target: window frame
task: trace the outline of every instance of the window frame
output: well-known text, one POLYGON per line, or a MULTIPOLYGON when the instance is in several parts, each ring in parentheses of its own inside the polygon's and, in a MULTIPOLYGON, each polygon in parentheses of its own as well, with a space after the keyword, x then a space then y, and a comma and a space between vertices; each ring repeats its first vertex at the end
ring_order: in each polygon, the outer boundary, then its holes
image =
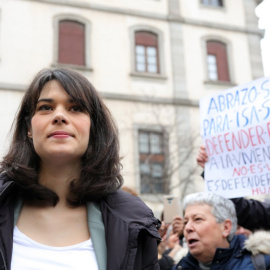
MULTIPOLYGON (((227 45, 226 43, 222 42, 219 40, 208 40, 206 41, 207 57, 207 67, 208 65, 208 56, 210 55, 214 55, 216 58, 216 64, 217 76, 217 80, 215 81, 226 82, 230 82, 231 80, 230 76, 228 60, 227 45), (219 46, 219 50, 223 50, 225 53, 226 60, 226 64, 225 61, 224 60, 225 58, 221 58, 222 56, 221 54, 214 50, 214 53, 213 51, 209 53, 209 49, 208 44, 210 44, 210 43, 214 44, 216 47, 217 49, 219 46), (222 65, 222 63, 225 63, 227 68, 226 74, 222 72, 222 67, 219 65, 222 65), (221 79, 221 77, 226 77, 229 79, 221 79)), ((211 80, 209 74, 209 68, 207 70, 208 78, 209 82, 211 80)))
POLYGON ((163 131, 154 129, 144 128, 138 128, 137 132, 138 156, 139 179, 139 189, 141 195, 154 194, 166 194, 168 191, 168 183, 162 181, 162 175, 159 179, 158 177, 154 178, 153 175, 154 172, 153 169, 156 165, 161 166, 162 170, 162 173, 164 173, 166 168, 167 157, 166 153, 165 144, 165 139, 166 135, 163 131), (150 149, 153 144, 151 144, 151 138, 150 140, 151 135, 157 135, 162 138, 159 144, 160 151, 156 153, 152 153, 151 149, 150 149), (144 134, 143 133, 147 134, 148 138, 148 152, 141 152, 140 134, 144 134), (142 185, 144 177, 150 177, 149 181, 153 182, 154 189, 151 193, 151 188, 145 189, 147 190, 143 192, 142 185), (146 164, 149 169, 149 176, 142 173, 141 166, 146 164), (142 162, 144 159, 147 160, 150 155, 154 159, 147 164, 142 162), (157 186, 162 186, 162 190, 157 186), (160 180, 160 184, 158 184, 159 182, 160 180))
POLYGON ((82 70, 85 70, 92 71, 91 60, 91 23, 87 20, 79 16, 71 14, 62 14, 54 17, 54 40, 53 49, 54 53, 53 60, 53 66, 65 66, 82 70), (58 62, 59 54, 59 26, 61 21, 65 21, 65 20, 77 22, 84 25, 85 31, 85 65, 77 65, 60 63, 58 62))
POLYGON ((135 34, 135 52, 134 50, 135 58, 135 70, 136 72, 140 72, 152 74, 159 74, 160 72, 159 56, 159 52, 158 48, 159 46, 158 42, 158 38, 157 34, 152 32, 146 31, 137 31, 133 34, 135 34), (143 34, 143 33, 147 35, 152 36, 153 39, 156 39, 156 42, 153 42, 156 44, 151 44, 147 42, 145 44, 137 42, 137 34, 143 34), (151 72, 149 69, 150 64, 149 61, 149 57, 152 57, 149 54, 148 50, 149 48, 153 48, 155 49, 155 53, 156 55, 154 56, 155 62, 154 66, 156 69, 156 71, 155 72, 151 72), (142 56, 144 59, 144 71, 140 71, 138 68, 138 54, 137 49, 139 46, 142 47, 143 51, 144 52, 142 56))
POLYGON ((201 41, 203 52, 204 65, 205 83, 216 84, 218 84, 235 85, 234 81, 235 79, 234 72, 234 68, 232 64, 233 63, 232 58, 232 46, 229 40, 219 36, 214 36, 210 35, 202 38, 201 41), (209 41, 214 41, 219 42, 225 44, 227 49, 226 54, 227 52, 227 58, 228 74, 230 81, 223 81, 219 80, 215 81, 214 80, 210 80, 208 74, 208 67, 207 56, 208 58, 207 43, 209 41))
POLYGON ((134 25, 136 26, 132 26, 129 28, 130 44, 130 59, 131 59, 130 63, 131 67, 130 70, 131 70, 130 74, 131 76, 140 77, 163 79, 167 79, 166 75, 165 74, 165 68, 164 47, 164 37, 163 32, 156 28, 148 25, 134 25), (159 69, 159 73, 140 72, 136 71, 136 67, 135 48, 135 33, 139 31, 143 31, 150 32, 156 35, 157 35, 158 45, 158 51, 159 69))

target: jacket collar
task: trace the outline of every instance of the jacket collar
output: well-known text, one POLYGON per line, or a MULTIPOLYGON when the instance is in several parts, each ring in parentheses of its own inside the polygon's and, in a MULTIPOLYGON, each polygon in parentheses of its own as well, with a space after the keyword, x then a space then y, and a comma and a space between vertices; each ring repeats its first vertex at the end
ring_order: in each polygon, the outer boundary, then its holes
POLYGON ((6 173, 1 173, 0 176, 0 206, 1 204, 1 203, 4 199, 8 193, 12 188, 15 184, 15 182, 10 180, 11 179, 8 179, 6 175, 4 174, 6 173))
POLYGON ((89 228, 91 237, 95 252, 97 260, 99 270, 106 270, 107 268, 107 252, 105 236, 105 230, 104 225, 102 220, 102 216, 99 205, 96 203, 89 202, 87 205, 88 226, 89 228))

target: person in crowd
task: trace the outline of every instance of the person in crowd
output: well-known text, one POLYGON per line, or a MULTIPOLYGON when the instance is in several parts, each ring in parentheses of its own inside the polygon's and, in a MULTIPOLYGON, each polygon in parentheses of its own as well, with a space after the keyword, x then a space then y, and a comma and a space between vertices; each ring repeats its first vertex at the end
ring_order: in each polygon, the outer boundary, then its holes
POLYGON ((238 224, 237 229, 235 233, 235 235, 239 234, 243 234, 244 235, 248 238, 252 233, 251 231, 239 225, 238 224))
POLYGON ((184 236, 183 232, 184 230, 184 222, 183 218, 182 218, 179 216, 175 216, 172 223, 173 233, 178 235, 178 237, 180 240, 180 244, 183 245, 184 239, 183 240, 184 236))
POLYGON ((183 237, 183 230, 184 226, 183 219, 179 216, 175 216, 172 223, 168 223, 162 222, 163 230, 159 231, 162 237, 162 241, 158 247, 158 251, 160 270, 171 270, 172 268, 181 258, 187 254, 187 248, 184 244, 183 237))
POLYGON ((186 255, 188 251, 187 245, 184 236, 184 220, 183 218, 179 216, 175 216, 173 220, 172 226, 173 234, 176 234, 179 240, 179 244, 181 248, 180 248, 174 256, 174 260, 176 264, 182 257, 186 256, 186 255))
POLYGON ((160 270, 171 270, 172 268, 176 263, 177 262, 173 259, 177 253, 181 248, 179 241, 178 235, 173 233, 172 226, 172 224, 167 224, 169 225, 167 229, 165 234, 163 235, 162 240, 159 245, 158 248, 158 255, 160 270))
POLYGON ((111 114, 91 83, 80 73, 69 68, 43 69, 34 77, 23 98, 15 120, 13 137, 9 150, 1 163, 0 172, 0 269, 11 270, 43 270, 52 269, 57 270, 70 269, 91 270, 148 269, 158 270, 157 245, 160 240, 158 232, 160 221, 154 217, 153 213, 139 198, 120 190, 123 181, 119 153, 118 131, 111 114))
MULTIPOLYGON (((235 205, 236 210, 237 214, 238 224, 243 227, 251 231, 257 230, 259 229, 270 230, 270 203, 266 202, 261 202, 257 200, 251 199, 246 199, 242 197, 236 198, 231 199, 235 205)), ((208 160, 208 156, 206 151, 205 146, 201 145, 198 155, 196 159, 198 164, 204 169, 205 164, 208 160)), ((204 178, 204 171, 202 175, 204 178)))
POLYGON ((265 239, 260 243, 256 242, 256 235, 254 234, 251 242, 246 243, 246 237, 243 235, 234 235, 237 228, 237 219, 234 204, 229 200, 221 196, 214 194, 202 192, 188 195, 184 199, 183 205, 184 213, 184 234, 188 246, 189 252, 175 267, 176 270, 194 269, 209 270, 207 269, 240 270, 247 270, 256 269, 252 261, 253 259, 252 254, 261 254, 266 269, 270 269, 270 255, 265 255, 270 253, 270 233, 265 233, 265 239))
POLYGON ((163 214, 161 214, 161 219, 160 217, 161 222, 161 226, 160 226, 158 231, 160 235, 161 238, 164 237, 167 232, 168 229, 170 225, 169 223, 165 223, 163 218, 163 214))

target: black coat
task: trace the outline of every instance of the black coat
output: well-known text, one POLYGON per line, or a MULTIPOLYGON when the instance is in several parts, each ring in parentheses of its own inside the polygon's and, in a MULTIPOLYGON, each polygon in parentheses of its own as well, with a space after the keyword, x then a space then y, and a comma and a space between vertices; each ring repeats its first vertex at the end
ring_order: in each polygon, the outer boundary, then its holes
MULTIPOLYGON (((100 208, 105 228, 107 252, 107 270, 159 270, 157 254, 157 242, 161 240, 158 231, 161 222, 155 218, 152 212, 139 198, 122 191, 119 191, 109 195, 100 201, 100 208)), ((12 253, 14 222, 14 202, 13 193, 15 183, 6 179, 2 174, 0 177, 0 269, 10 270, 12 253)))
POLYGON ((238 223, 239 225, 252 231, 260 229, 269 230, 270 230, 270 203, 257 201, 258 200, 249 199, 249 200, 242 198, 233 198, 235 199, 231 199, 235 205, 237 215, 238 223))

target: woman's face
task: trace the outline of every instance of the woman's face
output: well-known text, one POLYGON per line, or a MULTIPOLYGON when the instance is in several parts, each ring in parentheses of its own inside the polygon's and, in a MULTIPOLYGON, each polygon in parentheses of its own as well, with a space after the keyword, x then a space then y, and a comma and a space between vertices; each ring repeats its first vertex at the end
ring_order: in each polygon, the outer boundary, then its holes
POLYGON ((31 121, 31 128, 28 133, 28 136, 33 139, 33 142, 36 153, 38 154, 42 161, 52 162, 79 161, 87 149, 90 135, 90 127, 91 123, 89 114, 80 107, 65 91, 57 80, 52 80, 45 84, 41 92, 40 96, 36 105, 36 109, 31 121))
POLYGON ((212 261, 215 254, 217 248, 228 248, 229 244, 226 238, 230 231, 230 227, 228 227, 231 223, 227 220, 222 223, 217 223, 215 218, 211 212, 212 207, 205 204, 199 205, 191 205, 186 208, 184 218, 185 227, 184 228, 184 235, 186 239, 190 253, 199 261, 204 263, 212 261))

